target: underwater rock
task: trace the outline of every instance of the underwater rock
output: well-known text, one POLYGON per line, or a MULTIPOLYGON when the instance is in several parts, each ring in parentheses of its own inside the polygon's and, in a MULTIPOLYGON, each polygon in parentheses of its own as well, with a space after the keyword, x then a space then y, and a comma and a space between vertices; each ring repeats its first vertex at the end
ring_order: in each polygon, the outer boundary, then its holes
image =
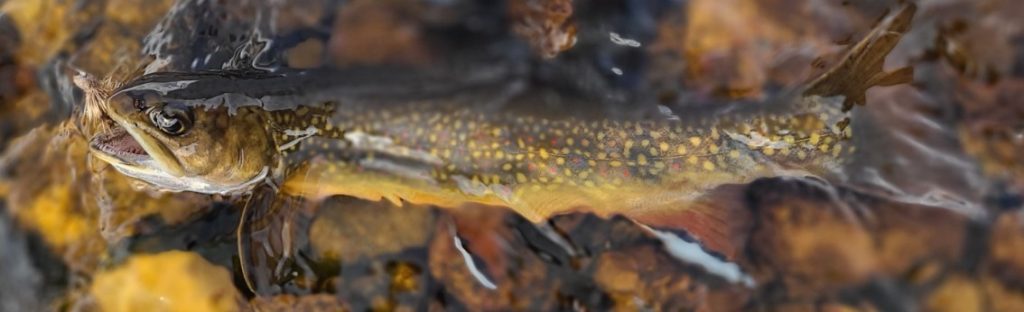
POLYGON ((109 270, 99 272, 94 278, 90 291, 95 298, 98 306, 105 311, 239 311, 241 297, 232 282, 230 273, 226 269, 211 264, 196 254, 178 251, 172 251, 158 254, 133 256, 122 266, 109 270))

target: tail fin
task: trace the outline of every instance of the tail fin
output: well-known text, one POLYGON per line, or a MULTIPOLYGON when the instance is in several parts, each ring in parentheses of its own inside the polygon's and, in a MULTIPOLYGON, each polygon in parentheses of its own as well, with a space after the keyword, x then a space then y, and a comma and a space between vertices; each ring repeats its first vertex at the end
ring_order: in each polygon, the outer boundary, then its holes
POLYGON ((916 10, 916 4, 908 3, 902 6, 895 12, 883 19, 878 26, 852 48, 840 61, 837 65, 812 82, 804 94, 809 95, 831 96, 842 95, 846 97, 844 104, 844 110, 848 110, 855 105, 864 105, 867 89, 876 86, 888 86, 910 82, 913 77, 913 67, 906 67, 886 73, 883 69, 885 59, 909 28, 916 10))

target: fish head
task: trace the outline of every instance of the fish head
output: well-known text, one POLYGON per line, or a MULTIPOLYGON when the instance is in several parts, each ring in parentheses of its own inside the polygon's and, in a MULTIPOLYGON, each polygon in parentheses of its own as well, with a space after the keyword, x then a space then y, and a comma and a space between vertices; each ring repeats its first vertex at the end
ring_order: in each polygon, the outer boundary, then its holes
POLYGON ((130 89, 116 92, 101 103, 102 110, 110 125, 108 130, 95 135, 90 142, 91 150, 96 157, 110 164, 123 174, 148 183, 167 191, 188 191, 211 194, 226 194, 246 192, 267 177, 276 163, 277 154, 261 110, 257 107, 230 108, 168 98, 158 90, 130 89))

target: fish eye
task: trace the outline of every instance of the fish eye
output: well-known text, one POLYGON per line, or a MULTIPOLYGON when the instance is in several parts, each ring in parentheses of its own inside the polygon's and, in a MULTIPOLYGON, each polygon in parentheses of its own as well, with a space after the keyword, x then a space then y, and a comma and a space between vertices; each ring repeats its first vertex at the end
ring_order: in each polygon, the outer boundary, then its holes
POLYGON ((166 105, 158 108, 153 108, 149 110, 149 116, 152 123, 163 132, 169 135, 181 135, 187 132, 192 127, 192 113, 186 108, 170 105, 166 105))

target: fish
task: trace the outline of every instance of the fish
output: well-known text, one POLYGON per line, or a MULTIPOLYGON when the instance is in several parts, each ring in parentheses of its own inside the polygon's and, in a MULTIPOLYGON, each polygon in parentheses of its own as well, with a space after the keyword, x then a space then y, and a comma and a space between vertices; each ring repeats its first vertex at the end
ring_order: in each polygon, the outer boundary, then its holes
POLYGON ((110 128, 91 138, 91 153, 125 175, 168 191, 186 191, 210 194, 243 194, 265 186, 279 193, 314 198, 343 195, 365 199, 456 207, 470 203, 508 207, 535 223, 555 215, 576 211, 629 216, 681 210, 697 196, 718 185, 747 183, 757 178, 784 175, 820 175, 835 171, 857 151, 851 124, 851 107, 863 103, 866 88, 903 83, 913 77, 910 67, 886 73, 881 65, 907 28, 914 10, 911 5, 890 16, 847 53, 837 66, 791 94, 762 105, 729 105, 692 114, 666 109, 637 118, 602 113, 587 104, 594 99, 531 86, 513 66, 481 66, 459 71, 382 68, 320 69, 280 73, 219 71, 215 72, 147 74, 116 89, 97 103, 110 128), (558 111, 545 108, 571 102, 584 109, 558 111))

